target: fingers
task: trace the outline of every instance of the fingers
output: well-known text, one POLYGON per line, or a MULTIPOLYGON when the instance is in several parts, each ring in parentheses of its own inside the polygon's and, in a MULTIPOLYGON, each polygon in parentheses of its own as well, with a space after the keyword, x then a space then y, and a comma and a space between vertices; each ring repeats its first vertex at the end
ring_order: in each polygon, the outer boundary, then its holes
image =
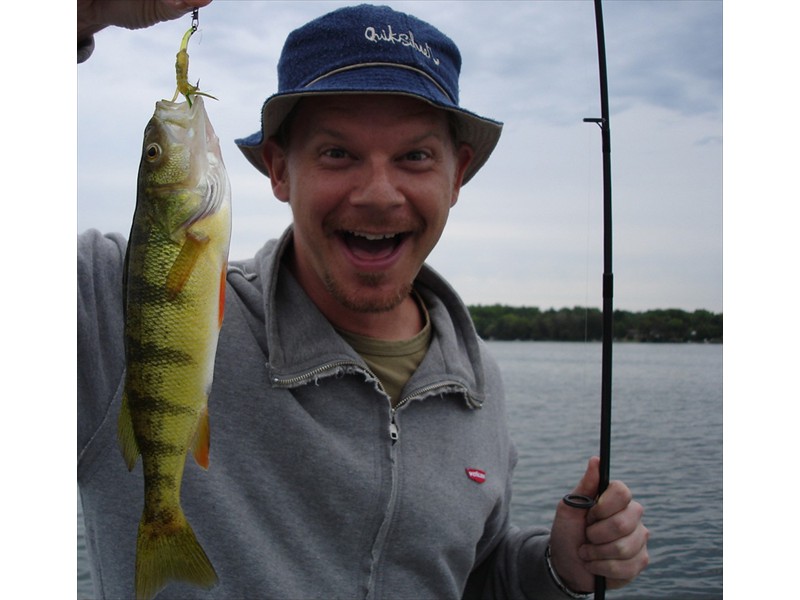
POLYGON ((622 587, 636 577, 649 563, 647 547, 649 532, 642 522, 644 511, 642 505, 632 499, 631 491, 622 482, 611 482, 607 491, 602 496, 587 516, 586 543, 579 548, 578 554, 590 573, 606 577, 610 588, 622 587))
POLYGON ((632 493, 628 487, 623 483, 619 481, 612 481, 606 490, 598 499, 596 505, 589 510, 587 517, 587 523, 589 526, 598 522, 612 520, 609 526, 616 525, 623 528, 625 524, 619 521, 623 519, 622 512, 626 516, 633 516, 640 520, 643 513, 643 509, 641 505, 632 501, 632 493), (636 504, 631 513, 625 511, 631 508, 632 504, 636 504))
POLYGON ((108 11, 109 24, 115 25, 129 29, 140 29, 152 26, 158 23, 177 19, 186 15, 194 9, 201 7, 199 3, 186 0, 145 0, 135 3, 123 3, 115 2, 111 5, 115 8, 108 11))
MULTIPOLYGON (((633 500, 631 490, 621 481, 612 481, 590 510, 573 508, 561 501, 558 506, 551 534, 551 543, 553 564, 560 577, 573 589, 592 589, 594 575, 606 577, 608 588, 619 588, 630 582, 647 566, 649 559, 647 548, 649 532, 642 522, 644 511, 642 505, 633 500)), ((591 497, 596 497, 599 484, 599 458, 593 457, 588 463, 586 471, 571 494, 591 497)))
POLYGON ((586 570, 594 575, 605 576, 609 588, 618 588, 625 585, 637 577, 647 566, 649 562, 649 555, 647 549, 647 542, 649 535, 648 529, 641 524, 632 535, 626 537, 607 544, 596 546, 590 545, 582 546, 578 554, 585 558, 584 566, 586 570))
POLYGON ((78 0, 77 6, 78 38, 94 33, 110 25, 131 29, 140 29, 148 27, 160 22, 167 21, 179 18, 189 13, 195 8, 201 8, 210 4, 211 0, 143 0, 136 2, 120 2, 116 0, 78 0))
POLYGON ((152 23, 148 23, 148 25, 164 21, 172 20, 181 17, 196 8, 201 8, 209 4, 212 0, 158 0, 154 3, 155 15, 155 19, 152 23))
POLYGON ((583 560, 599 560, 609 558, 622 558, 626 549, 629 554, 638 550, 637 542, 646 542, 646 537, 642 538, 642 530, 647 531, 642 524, 644 509, 640 503, 633 501, 631 491, 622 482, 611 482, 610 486, 587 515, 586 537, 588 544, 583 548, 585 555, 583 560))

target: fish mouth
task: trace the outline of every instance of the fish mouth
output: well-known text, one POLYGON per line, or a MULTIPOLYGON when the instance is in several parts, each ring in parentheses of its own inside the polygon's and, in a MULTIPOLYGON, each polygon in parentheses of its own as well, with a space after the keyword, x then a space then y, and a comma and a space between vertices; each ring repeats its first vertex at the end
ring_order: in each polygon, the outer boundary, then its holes
POLYGON ((400 232, 372 232, 352 230, 340 230, 336 232, 351 256, 361 262, 382 263, 391 259, 397 255, 405 242, 410 237, 411 232, 404 231, 400 232))

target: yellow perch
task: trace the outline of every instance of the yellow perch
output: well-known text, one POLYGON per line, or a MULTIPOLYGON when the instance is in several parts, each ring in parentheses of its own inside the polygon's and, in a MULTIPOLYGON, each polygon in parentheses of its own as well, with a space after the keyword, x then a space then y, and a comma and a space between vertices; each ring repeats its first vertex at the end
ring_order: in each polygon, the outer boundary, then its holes
POLYGON ((118 431, 120 444, 128 469, 132 469, 141 453, 144 479, 144 508, 138 530, 135 579, 137 598, 149 600, 172 579, 210 588, 217 582, 216 572, 187 521, 180 504, 180 489, 187 451, 191 446, 198 464, 208 468, 209 450, 208 397, 212 382, 216 347, 223 314, 225 281, 231 222, 230 190, 217 139, 199 95, 190 102, 159 101, 145 132, 138 181, 137 203, 128 244, 125 274, 125 308, 126 380, 118 431))

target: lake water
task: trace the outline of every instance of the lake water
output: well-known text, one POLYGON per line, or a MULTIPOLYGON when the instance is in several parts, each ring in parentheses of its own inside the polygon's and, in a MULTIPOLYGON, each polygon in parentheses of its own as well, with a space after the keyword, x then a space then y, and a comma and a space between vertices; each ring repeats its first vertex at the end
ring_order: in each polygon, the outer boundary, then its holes
MULTIPOLYGON (((722 456, 723 412, 723 347, 719 345, 680 344, 614 344, 613 355, 611 478, 623 480, 646 509, 644 521, 650 532, 650 566, 633 584, 621 590, 610 590, 606 597, 617 600, 707 600, 723 598, 723 513, 722 456)), ((516 471, 512 518, 517 525, 549 524, 560 494, 567 493, 579 481, 589 456, 599 452, 601 344, 571 343, 497 342, 490 343, 503 371, 507 389, 511 433, 520 454, 516 471)))
MULTIPOLYGON (((613 354, 611 479, 623 479, 646 509, 645 522, 650 531, 650 567, 632 584, 622 590, 608 590, 608 600, 710 600, 723 598, 722 515, 722 383, 723 349, 722 345, 653 344, 615 344, 613 354)), ((555 503, 579 481, 589 457, 598 452, 601 348, 600 343, 490 342, 506 381, 511 433, 519 453, 511 518, 519 526, 551 524, 555 503)), ((78 600, 92 597, 79 503, 78 510, 78 600)))

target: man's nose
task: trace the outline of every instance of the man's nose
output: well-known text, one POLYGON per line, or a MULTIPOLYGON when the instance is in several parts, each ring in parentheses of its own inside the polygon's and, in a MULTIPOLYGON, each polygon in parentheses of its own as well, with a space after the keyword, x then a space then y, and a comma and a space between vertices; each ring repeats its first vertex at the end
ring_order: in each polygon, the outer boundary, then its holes
POLYGON ((381 160, 373 160, 364 165, 358 184, 351 194, 350 199, 351 204, 355 206, 387 209, 401 206, 405 201, 405 197, 398 187, 398 175, 389 161, 381 160))

